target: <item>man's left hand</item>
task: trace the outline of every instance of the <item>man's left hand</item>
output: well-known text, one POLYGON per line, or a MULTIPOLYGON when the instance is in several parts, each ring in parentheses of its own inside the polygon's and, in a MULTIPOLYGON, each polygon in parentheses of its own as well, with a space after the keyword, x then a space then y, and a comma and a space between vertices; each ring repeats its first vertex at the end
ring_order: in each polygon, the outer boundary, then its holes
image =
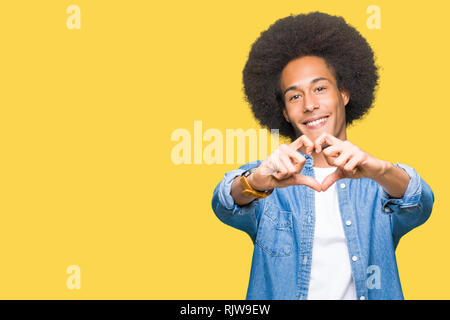
POLYGON ((328 133, 324 133, 315 140, 315 149, 316 153, 323 152, 325 159, 329 165, 337 167, 335 171, 324 179, 322 183, 322 191, 326 191, 333 183, 342 178, 347 178, 358 179, 364 177, 375 179, 384 173, 387 165, 385 161, 377 159, 348 141, 343 141, 328 133), (322 150, 322 145, 329 145, 322 150))

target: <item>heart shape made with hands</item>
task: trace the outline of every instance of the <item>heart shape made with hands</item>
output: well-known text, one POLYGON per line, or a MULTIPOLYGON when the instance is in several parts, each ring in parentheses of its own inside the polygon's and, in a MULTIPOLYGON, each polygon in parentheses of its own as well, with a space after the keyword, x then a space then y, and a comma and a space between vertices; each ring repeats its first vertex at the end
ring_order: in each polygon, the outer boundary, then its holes
MULTIPOLYGON (((329 175, 320 183, 313 178, 301 175, 297 179, 300 183, 308 186, 317 191, 326 191, 332 184, 341 179, 346 178, 350 178, 357 179, 363 177, 367 172, 359 166, 368 160, 377 160, 372 157, 348 141, 343 141, 327 133, 323 133, 313 142, 307 136, 302 135, 289 145, 283 147, 285 152, 295 161, 300 162, 297 151, 302 147, 306 147, 306 154, 311 155, 314 150, 316 154, 323 153, 325 159, 330 166, 337 167, 335 171, 329 175)), ((289 167, 286 160, 279 159, 278 164, 282 163, 289 167)), ((376 168, 379 164, 374 161, 372 161, 372 166, 376 168)), ((278 171, 277 165, 275 164, 274 172, 278 171)), ((279 155, 279 151, 275 156, 279 155)))

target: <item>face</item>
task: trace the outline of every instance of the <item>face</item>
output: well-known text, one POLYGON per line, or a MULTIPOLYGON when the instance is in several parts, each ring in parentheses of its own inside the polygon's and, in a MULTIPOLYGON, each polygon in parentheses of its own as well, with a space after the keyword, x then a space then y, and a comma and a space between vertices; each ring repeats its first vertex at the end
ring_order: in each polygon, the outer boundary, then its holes
POLYGON ((324 59, 316 56, 305 56, 291 61, 286 65, 282 71, 280 83, 284 103, 283 114, 286 120, 291 123, 297 135, 297 137, 304 134, 313 141, 317 139, 321 133, 327 132, 342 140, 346 139, 345 107, 349 100, 349 96, 346 90, 339 91, 336 80, 332 72, 328 67, 324 59))

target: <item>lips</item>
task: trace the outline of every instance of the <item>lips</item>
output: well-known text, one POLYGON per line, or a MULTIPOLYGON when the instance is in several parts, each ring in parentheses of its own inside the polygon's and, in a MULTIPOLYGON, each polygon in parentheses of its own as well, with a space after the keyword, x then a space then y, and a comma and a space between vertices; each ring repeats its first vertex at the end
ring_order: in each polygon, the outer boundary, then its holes
POLYGON ((320 116, 311 118, 304 122, 303 121, 303 125, 305 125, 308 127, 314 127, 318 125, 323 124, 327 120, 329 116, 327 115, 325 116, 320 116))

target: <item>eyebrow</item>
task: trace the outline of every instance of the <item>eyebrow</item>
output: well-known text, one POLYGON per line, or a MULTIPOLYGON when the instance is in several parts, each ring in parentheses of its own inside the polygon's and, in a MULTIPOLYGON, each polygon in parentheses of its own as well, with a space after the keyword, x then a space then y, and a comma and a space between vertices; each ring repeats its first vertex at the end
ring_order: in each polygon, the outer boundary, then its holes
MULTIPOLYGON (((316 78, 311 81, 310 84, 312 84, 322 80, 326 80, 326 81, 330 82, 330 80, 326 78, 322 77, 318 77, 320 78, 316 78)), ((283 95, 284 97, 287 92, 287 91, 292 90, 296 90, 300 87, 294 85, 289 87, 283 92, 283 95)))

